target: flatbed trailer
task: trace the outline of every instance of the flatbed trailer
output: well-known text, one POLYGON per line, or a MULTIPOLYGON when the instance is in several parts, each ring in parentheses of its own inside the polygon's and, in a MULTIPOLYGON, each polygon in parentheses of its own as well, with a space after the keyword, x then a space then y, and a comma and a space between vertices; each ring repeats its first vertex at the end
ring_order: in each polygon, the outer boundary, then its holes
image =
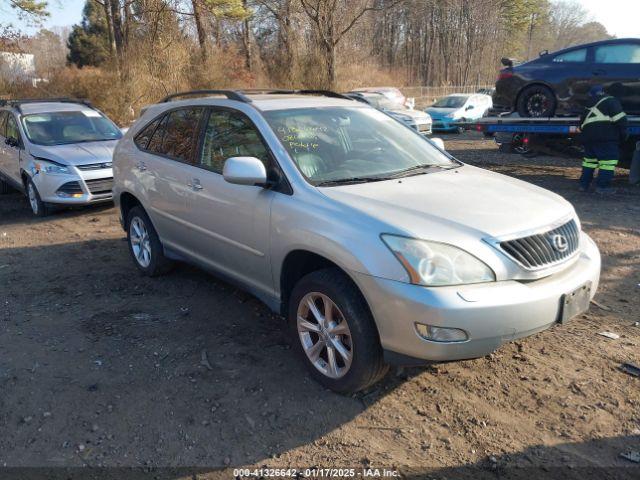
MULTIPOLYGON (((518 153, 539 152, 559 153, 574 156, 581 156, 581 147, 579 137, 580 117, 523 118, 512 114, 495 117, 486 117, 470 122, 461 122, 457 124, 464 129, 481 132, 486 136, 494 136, 497 143, 507 146, 508 150, 518 153)), ((627 130, 630 136, 621 146, 621 156, 619 166, 628 168, 640 137, 640 116, 629 116, 627 130)))

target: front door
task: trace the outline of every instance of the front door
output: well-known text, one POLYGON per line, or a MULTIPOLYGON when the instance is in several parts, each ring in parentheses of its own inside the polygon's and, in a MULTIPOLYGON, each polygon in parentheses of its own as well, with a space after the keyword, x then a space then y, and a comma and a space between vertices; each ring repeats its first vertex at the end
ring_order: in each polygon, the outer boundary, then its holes
POLYGON ((8 177, 18 184, 21 184, 20 167, 20 156, 23 145, 21 137, 15 117, 9 112, 7 119, 5 129, 5 136, 2 140, 3 144, 2 145, 2 169, 8 177), (11 145, 6 143, 7 139, 8 141, 15 143, 11 145))
POLYGON ((225 181, 222 175, 225 159, 236 156, 253 156, 263 161, 268 171, 271 156, 254 125, 243 113, 229 109, 212 109, 206 122, 202 144, 198 154, 195 166, 188 168, 191 199, 188 218, 189 228, 188 241, 192 252, 200 261, 242 283, 267 294, 273 294, 273 285, 269 255, 270 227, 270 211, 275 192, 258 186, 245 186, 232 184, 225 181))

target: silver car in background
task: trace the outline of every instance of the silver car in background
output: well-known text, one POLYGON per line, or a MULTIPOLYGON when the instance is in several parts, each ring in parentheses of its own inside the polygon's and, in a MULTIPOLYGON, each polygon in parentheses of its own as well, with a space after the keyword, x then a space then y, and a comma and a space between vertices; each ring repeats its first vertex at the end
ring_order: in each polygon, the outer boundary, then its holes
POLYGON ((193 94, 174 95, 149 108, 118 144, 114 155, 114 200, 119 208, 133 262, 143 274, 151 276, 166 272, 174 259, 194 263, 248 290, 289 321, 292 344, 314 377, 326 387, 342 392, 360 391, 383 377, 388 363, 408 365, 473 358, 488 354, 504 343, 564 323, 586 310, 598 286, 601 256, 594 242, 583 232, 573 206, 560 196, 526 182, 460 163, 426 138, 375 109, 332 92, 250 93, 239 91, 209 91, 209 98, 193 98, 193 94))
POLYGON ((408 126, 416 130, 421 134, 428 135, 432 133, 432 119, 430 115, 423 111, 410 109, 401 104, 394 102, 381 93, 353 91, 345 94, 347 96, 363 103, 365 103, 379 110, 384 112, 408 126))
POLYGON ((49 100, 37 99, 33 100, 5 100, 0 102, 0 191, 5 192, 12 187, 26 193, 33 213, 37 216, 45 216, 53 205, 83 205, 111 201, 113 180, 112 157, 115 144, 123 136, 117 126, 102 113, 85 102, 71 99, 55 99, 49 100))

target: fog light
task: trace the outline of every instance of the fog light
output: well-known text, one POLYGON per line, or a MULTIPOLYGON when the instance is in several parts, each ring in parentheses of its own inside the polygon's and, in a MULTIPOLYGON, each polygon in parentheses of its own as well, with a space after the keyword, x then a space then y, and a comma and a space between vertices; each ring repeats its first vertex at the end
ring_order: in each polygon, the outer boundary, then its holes
POLYGON ((455 328, 450 328, 427 325, 419 323, 415 323, 417 333, 423 338, 430 341, 441 342, 462 342, 468 339, 467 333, 463 330, 455 328))

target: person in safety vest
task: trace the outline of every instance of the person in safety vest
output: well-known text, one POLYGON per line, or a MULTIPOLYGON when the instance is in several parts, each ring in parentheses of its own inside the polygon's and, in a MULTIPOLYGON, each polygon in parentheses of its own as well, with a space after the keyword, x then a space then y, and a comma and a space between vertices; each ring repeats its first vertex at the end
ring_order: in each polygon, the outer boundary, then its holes
POLYGON ((587 192, 593 180, 595 169, 599 169, 596 185, 596 193, 614 193, 611 183, 614 175, 614 171, 619 159, 619 147, 621 142, 625 140, 627 133, 626 127, 627 119, 620 103, 615 97, 606 95, 602 85, 596 85, 591 88, 589 94, 591 99, 588 107, 580 119, 581 140, 585 151, 582 166, 582 174, 580 180, 580 191, 587 192))

